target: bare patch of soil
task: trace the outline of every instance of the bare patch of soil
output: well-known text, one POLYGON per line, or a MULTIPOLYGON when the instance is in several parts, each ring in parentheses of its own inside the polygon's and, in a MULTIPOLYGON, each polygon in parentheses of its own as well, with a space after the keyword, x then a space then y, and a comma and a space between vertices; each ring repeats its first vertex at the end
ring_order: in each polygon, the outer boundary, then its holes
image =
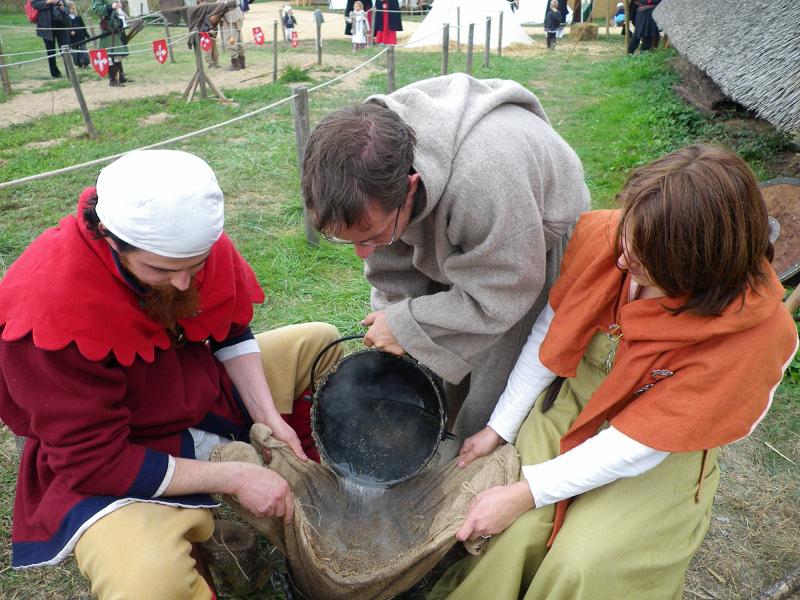
MULTIPOLYGON (((764 445, 763 433, 759 428, 754 435, 724 448, 720 456, 721 482, 714 502, 713 515, 708 533, 687 574, 685 599, 707 598, 727 600, 755 598, 759 593, 800 564, 800 490, 797 486, 797 480, 786 474, 772 474, 766 467, 757 450, 764 445)), ((788 450, 789 455, 797 456, 800 446, 788 450)))
POLYGON ((144 126, 157 124, 161 124, 175 117, 167 113, 161 112, 163 113, 158 113, 141 118, 137 121, 139 125, 144 126))
POLYGON ((31 142, 25 145, 26 148, 31 149, 38 149, 52 147, 58 145, 65 140, 62 138, 56 138, 54 139, 35 142, 31 142))

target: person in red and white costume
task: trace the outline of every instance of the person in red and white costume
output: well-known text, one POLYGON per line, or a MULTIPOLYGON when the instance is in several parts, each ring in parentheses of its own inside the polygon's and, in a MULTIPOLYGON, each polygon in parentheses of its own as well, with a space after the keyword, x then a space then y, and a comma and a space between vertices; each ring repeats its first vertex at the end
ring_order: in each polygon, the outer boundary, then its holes
POLYGON ((264 423, 303 460, 315 450, 308 435, 302 441, 280 413, 295 413, 286 419, 302 422, 307 409, 308 370, 317 351, 338 335, 334 327, 322 323, 299 325, 253 336, 250 327, 254 306, 265 299, 254 273, 224 232, 223 195, 212 169, 199 157, 181 151, 151 150, 128 153, 102 170, 95 186, 82 193, 76 212, 39 236, 11 266, 0 284, 0 418, 16 435, 25 437, 13 516, 12 565, 19 568, 57 564, 74 551, 79 566, 98 598, 212 598, 214 593, 195 568, 191 544, 209 538, 213 530, 211 493, 232 494, 255 515, 292 519, 294 502, 288 483, 269 469, 237 462, 211 463, 206 460, 213 445, 246 439, 251 423, 264 423))

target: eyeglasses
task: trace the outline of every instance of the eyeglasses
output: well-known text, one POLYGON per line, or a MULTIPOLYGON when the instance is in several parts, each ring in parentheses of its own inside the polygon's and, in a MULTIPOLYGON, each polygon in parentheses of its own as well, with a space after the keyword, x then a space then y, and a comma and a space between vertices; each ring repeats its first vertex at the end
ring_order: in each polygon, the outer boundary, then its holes
POLYGON ((333 236, 329 235, 324 232, 320 232, 323 238, 332 243, 348 245, 354 245, 366 247, 377 247, 388 246, 392 244, 396 241, 397 230, 398 226, 400 213, 404 205, 401 205, 397 210, 391 238, 389 242, 354 241, 346 240, 333 236))

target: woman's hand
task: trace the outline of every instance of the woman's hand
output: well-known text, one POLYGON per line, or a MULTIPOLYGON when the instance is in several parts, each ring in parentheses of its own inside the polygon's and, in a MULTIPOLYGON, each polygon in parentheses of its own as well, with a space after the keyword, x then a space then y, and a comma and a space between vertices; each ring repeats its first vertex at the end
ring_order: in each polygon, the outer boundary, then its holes
POLYGON ((535 507, 532 495, 527 481, 523 480, 510 485, 493 487, 481 493, 472 501, 467 518, 456 534, 456 538, 462 542, 468 539, 475 539, 480 536, 487 537, 498 534, 510 526, 519 515, 535 507))
POLYGON ((477 458, 484 456, 490 453, 497 447, 506 441, 491 428, 488 426, 482 430, 465 440, 459 452, 460 458, 458 464, 459 467, 464 468, 477 458))

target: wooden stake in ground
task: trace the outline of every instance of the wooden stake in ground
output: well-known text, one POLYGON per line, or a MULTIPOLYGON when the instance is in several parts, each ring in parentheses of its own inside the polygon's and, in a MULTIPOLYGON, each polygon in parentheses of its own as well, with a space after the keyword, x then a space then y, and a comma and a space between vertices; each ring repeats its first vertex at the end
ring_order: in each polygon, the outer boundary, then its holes
POLYGON ((394 45, 389 45, 387 48, 386 62, 387 66, 387 94, 392 94, 395 90, 395 49, 394 45))
POLYGON ((2 83, 3 89, 5 94, 9 96, 12 94, 12 90, 10 82, 7 71, 7 67, 5 66, 2 48, 2 43, 0 40, 0 79, 2 79, 2 83))
POLYGON ((165 19, 164 25, 165 27, 165 31, 166 41, 170 63, 175 63, 175 59, 173 53, 172 45, 168 21, 165 19))
POLYGON ((273 20, 273 43, 272 48, 273 68, 273 72, 272 79, 273 83, 277 81, 278 75, 278 20, 273 20))
POLYGON ((222 93, 205 74, 202 56, 200 46, 200 34, 196 30, 193 34, 193 44, 195 56, 196 70, 192 78, 182 96, 188 104, 192 101, 197 87, 200 88, 201 97, 205 99, 209 98, 206 86, 210 87, 216 96, 223 101, 228 101, 222 93))
POLYGON ((629 6, 630 0, 623 0, 624 2, 625 18, 624 23, 625 31, 624 29, 625 37, 624 35, 625 43, 625 49, 626 53, 629 45, 630 29, 630 13, 629 6))
POLYGON ((377 2, 370 11, 370 30, 367 36, 368 47, 372 47, 374 44, 375 26, 377 7, 377 2))
POLYGON ((318 8, 314 13, 316 24, 316 37, 317 65, 320 66, 322 65, 322 51, 321 30, 322 20, 321 22, 322 14, 318 8))
POLYGON ((72 61, 70 50, 68 45, 61 46, 62 56, 67 74, 73 86, 79 105, 81 111, 85 121, 88 133, 90 139, 97 139, 99 136, 94 126, 76 74, 74 68, 72 61))
POLYGON ((448 74, 449 58, 449 23, 444 23, 443 27, 442 38, 442 46, 441 69, 441 75, 443 76, 448 74))
POLYGON ((503 19, 504 15, 503 12, 499 12, 498 35, 498 56, 502 56, 502 48, 503 26, 503 19))
MULTIPOLYGON (((298 173, 302 181, 303 170, 302 165, 306 146, 310 131, 308 97, 308 89, 304 86, 298 86, 293 89, 295 96, 293 108, 298 166, 298 173)), ((307 242, 312 245, 318 245, 318 235, 307 208, 303 202, 304 226, 307 242)))
POLYGON ((457 52, 460 53, 461 51, 461 25, 460 10, 461 10, 460 6, 456 6, 457 35, 456 39, 457 43, 457 52))
POLYGON ((467 53, 466 58, 466 64, 465 71, 467 75, 472 75, 473 61, 474 39, 474 23, 470 23, 468 29, 467 53))
POLYGON ((484 58, 484 67, 487 68, 489 67, 490 53, 491 29, 492 20, 490 16, 486 18, 485 35, 484 58))

